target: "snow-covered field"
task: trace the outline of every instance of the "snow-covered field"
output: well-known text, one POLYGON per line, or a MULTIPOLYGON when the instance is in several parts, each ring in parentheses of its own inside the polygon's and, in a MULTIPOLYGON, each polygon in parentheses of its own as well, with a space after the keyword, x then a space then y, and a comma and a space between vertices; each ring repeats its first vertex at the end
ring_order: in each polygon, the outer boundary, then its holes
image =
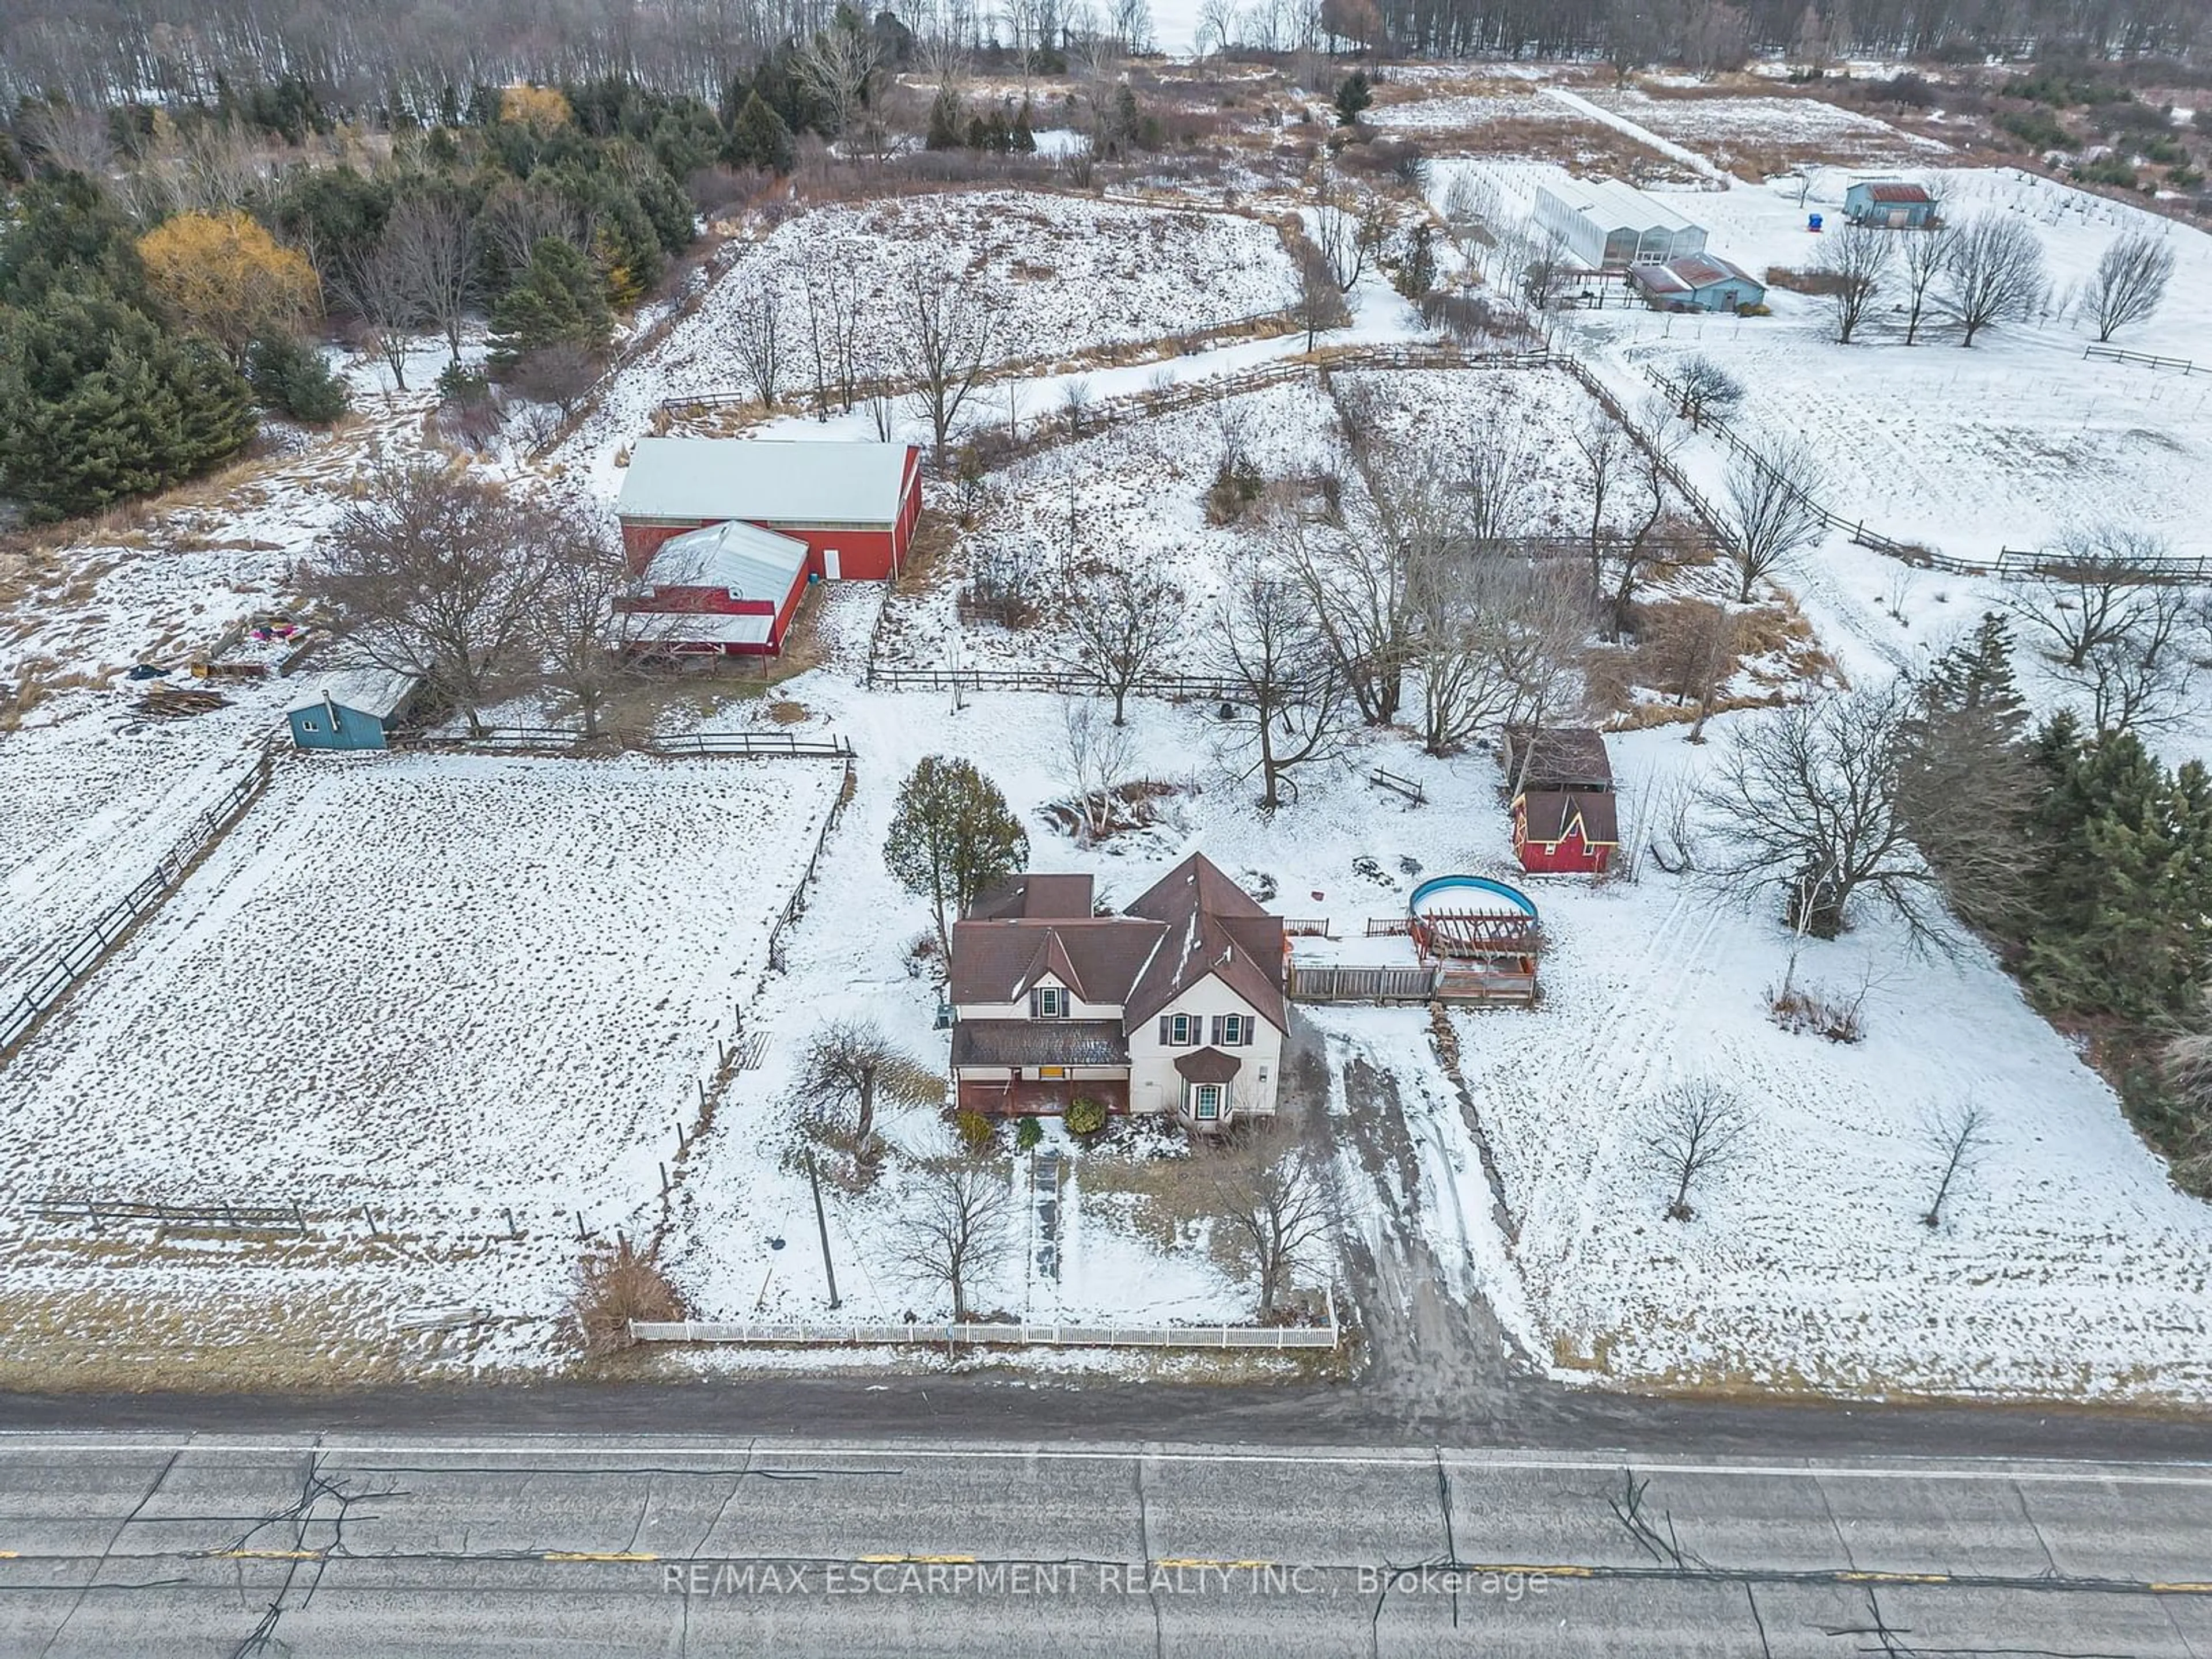
MULTIPOLYGON (((1171 576, 1184 593, 1192 623, 1171 667, 1194 675, 1222 672, 1220 643, 1208 627, 1235 560, 1249 549, 1279 564, 1287 557, 1279 538, 1269 538, 1258 508, 1233 526, 1209 523, 1205 499, 1228 448, 1237 447, 1267 479, 1336 479, 1348 524, 1371 524, 1375 509, 1347 451, 1333 396, 1310 376, 1051 447, 994 476, 977 526, 961 538, 954 563, 965 574, 1000 566, 1024 570, 1033 592, 1048 595, 1066 569, 1107 558, 1129 558, 1171 576)), ((1334 371, 1333 392, 1389 447, 1427 455, 1448 476, 1476 434, 1513 433, 1522 447, 1535 534, 1577 534, 1585 521, 1588 487, 1577 476, 1572 436, 1601 410, 1565 374, 1486 368, 1444 371, 1334 371)), ((1060 659, 1073 648, 1047 601, 1036 623, 1018 632, 959 619, 951 584, 895 599, 884 635, 884 665, 1017 667, 1060 659)))
MULTIPOLYGON (((2033 319, 1994 325, 1962 351, 1957 328, 1938 315, 1906 349, 1901 317, 1882 301, 1853 345, 1832 342, 1826 302, 1784 289, 1769 289, 1769 319, 1666 315, 1629 307, 1565 313, 1566 341, 1630 399, 1650 392, 1644 366, 1666 372, 1692 355, 1707 355, 1741 382, 1747 393, 1733 427, 1750 441, 1777 432, 1798 434, 1822 454, 1827 476, 1815 496, 1832 510, 1896 539, 1924 544, 1956 558, 1994 561, 2002 547, 2049 547, 2069 528, 2105 520, 2164 535, 2179 552, 2212 550, 2212 532, 2182 481, 2212 472, 2212 381, 2083 356, 2094 332, 2075 301, 2106 246, 2137 227, 2172 240, 2178 256, 2170 290, 2154 319, 2112 343, 2127 349, 2212 363, 2212 236, 2145 211, 2016 173, 1983 169, 1920 169, 1907 173, 1939 187, 1954 223, 1988 212, 2015 217, 2035 231, 2046 253, 2052 299, 2033 319)), ((1710 249, 1754 274, 1813 266, 1820 245, 1805 227, 1810 211, 1837 222, 1845 187, 1863 172, 1820 169, 1803 209, 1790 191, 1747 184, 1681 197, 1680 209, 1710 230, 1710 249)), ((1480 173, 1508 199, 1523 199, 1546 168, 1481 163, 1480 173)), ((1690 465, 1705 452, 1717 483, 1718 446, 1693 441, 1690 465)), ((1430 188, 1440 202, 1455 169, 1440 163, 1430 188)))
POLYGON ((1816 157, 1830 164, 1924 163, 1945 148, 1938 143, 1905 132, 1878 118, 1814 98, 1768 96, 1654 97, 1632 88, 1584 91, 1589 100, 1669 140, 1698 149, 1724 169, 1771 155, 1816 157))
MULTIPOLYGON (((39 1266, 58 1245, 17 1206, 53 1197, 191 1205, 301 1206, 319 1251, 300 1247, 294 1290, 312 1296, 334 1260, 357 1254, 368 1222, 461 1267, 413 1268, 396 1249, 365 1271, 397 1307, 477 1299, 503 1316, 551 1318, 575 1251, 576 1213, 595 1230, 638 1226, 685 1126, 765 963, 767 929, 790 892, 839 787, 837 768, 798 762, 318 757, 290 760, 247 818, 156 915, 0 1073, 0 1186, 12 1213, 9 1290, 70 1295, 84 1281, 39 1266), (506 1243, 509 1210, 526 1243, 506 1243)), ((103 1285, 162 1284, 163 1251, 134 1267, 109 1255, 103 1285)))
POLYGON ((824 259, 853 273, 866 300, 857 372, 866 377, 895 374, 894 333, 902 274, 914 259, 947 259, 1004 298, 996 318, 998 361, 1048 359, 1224 325, 1286 307, 1295 298, 1295 275, 1275 228, 1250 216, 1030 191, 1000 191, 915 195, 866 205, 818 207, 780 224, 718 282, 702 305, 626 373, 562 453, 578 455, 634 438, 665 398, 732 391, 749 385, 736 349, 732 316, 757 282, 773 283, 781 304, 783 376, 790 396, 811 386, 804 305, 807 261, 824 259))

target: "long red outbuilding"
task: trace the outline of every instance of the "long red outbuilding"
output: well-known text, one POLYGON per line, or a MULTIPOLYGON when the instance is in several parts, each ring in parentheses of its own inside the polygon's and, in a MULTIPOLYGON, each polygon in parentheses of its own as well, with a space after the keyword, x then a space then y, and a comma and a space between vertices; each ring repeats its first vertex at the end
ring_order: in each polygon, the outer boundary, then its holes
POLYGON ((675 535, 726 521, 743 522, 803 542, 809 550, 808 574, 827 580, 890 580, 903 569, 921 508, 920 454, 912 445, 860 441, 646 438, 633 451, 617 505, 625 547, 634 574, 642 575, 655 550, 675 535))

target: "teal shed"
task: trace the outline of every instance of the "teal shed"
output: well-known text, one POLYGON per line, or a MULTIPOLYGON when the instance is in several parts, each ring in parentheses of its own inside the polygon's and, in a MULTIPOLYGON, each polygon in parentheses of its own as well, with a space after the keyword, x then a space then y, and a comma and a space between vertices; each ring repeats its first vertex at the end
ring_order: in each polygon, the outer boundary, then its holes
POLYGON ((380 750, 386 747, 389 733, 420 687, 420 677, 404 671, 368 667, 332 672, 291 702, 285 714, 296 748, 330 750, 380 750))

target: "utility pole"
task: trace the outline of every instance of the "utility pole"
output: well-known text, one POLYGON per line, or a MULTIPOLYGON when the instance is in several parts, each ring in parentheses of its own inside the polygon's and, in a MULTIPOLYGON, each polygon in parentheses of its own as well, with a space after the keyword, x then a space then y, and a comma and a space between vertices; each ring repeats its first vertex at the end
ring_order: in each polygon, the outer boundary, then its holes
POLYGON ((806 1155, 806 1161, 830 1293, 830 1309, 834 1311, 841 1306, 841 1299, 837 1291, 816 1161, 814 1155, 810 1150, 806 1155))

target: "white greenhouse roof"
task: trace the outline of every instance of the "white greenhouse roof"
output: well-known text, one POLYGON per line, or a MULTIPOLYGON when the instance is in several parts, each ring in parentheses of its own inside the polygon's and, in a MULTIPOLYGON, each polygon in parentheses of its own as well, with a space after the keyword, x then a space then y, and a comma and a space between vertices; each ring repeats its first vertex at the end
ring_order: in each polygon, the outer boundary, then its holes
POLYGON ((805 568, 810 550, 803 541, 732 520, 672 537, 655 551, 641 580, 644 587, 679 586, 722 589, 741 598, 781 604, 805 568))
POLYGON ((419 683, 420 676, 406 671, 374 667, 361 667, 335 671, 323 676, 313 686, 298 694, 287 707, 287 714, 321 708, 326 702, 382 720, 395 714, 419 683))
POLYGON ((1544 182, 1540 186, 1566 207, 1610 229, 1622 228, 1680 230, 1696 228, 1693 221, 1660 201, 1620 181, 1607 179, 1570 179, 1544 182))
POLYGON ((618 498, 618 513, 629 519, 693 520, 737 519, 797 525, 890 526, 898 515, 909 449, 903 444, 864 441, 645 438, 635 446, 618 498))

